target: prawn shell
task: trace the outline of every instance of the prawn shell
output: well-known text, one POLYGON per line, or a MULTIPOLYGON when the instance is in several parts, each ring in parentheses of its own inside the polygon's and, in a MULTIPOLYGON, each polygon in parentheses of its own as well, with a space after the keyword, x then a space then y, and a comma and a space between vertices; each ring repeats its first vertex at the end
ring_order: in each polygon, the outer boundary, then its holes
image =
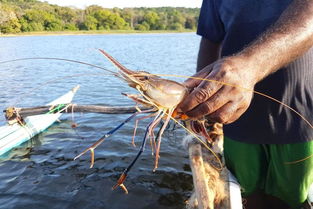
POLYGON ((146 96, 150 98, 155 103, 165 108, 173 108, 177 106, 184 98, 187 94, 187 88, 183 85, 177 82, 171 80, 163 79, 150 79, 146 84, 146 90, 145 92, 146 96))

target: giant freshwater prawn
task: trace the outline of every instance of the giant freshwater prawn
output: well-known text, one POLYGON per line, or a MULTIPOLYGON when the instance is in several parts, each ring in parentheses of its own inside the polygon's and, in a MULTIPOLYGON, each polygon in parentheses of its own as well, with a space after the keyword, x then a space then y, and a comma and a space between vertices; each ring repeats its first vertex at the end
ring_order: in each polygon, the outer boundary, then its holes
MULTIPOLYGON (((133 140, 135 135, 138 122, 145 119, 152 118, 145 130, 145 133, 141 145, 137 154, 131 163, 124 170, 113 189, 117 188, 119 185, 128 194, 127 188, 123 185, 128 173, 136 162, 144 150, 148 137, 150 140, 151 148, 155 157, 154 172, 158 166, 159 156, 161 145, 162 135, 170 120, 173 120, 184 128, 198 140, 215 155, 221 165, 222 165, 217 155, 212 151, 211 147, 214 142, 206 129, 207 122, 204 118, 200 120, 192 120, 182 113, 177 113, 176 108, 183 100, 190 91, 183 84, 170 80, 161 78, 162 75, 151 74, 144 71, 132 71, 121 64, 105 51, 100 49, 99 51, 110 61, 117 67, 118 71, 116 72, 91 64, 79 61, 60 58, 46 58, 42 57, 32 58, 25 58, 0 62, 0 64, 3 64, 15 61, 19 61, 33 59, 40 59, 57 60, 78 63, 102 69, 117 77, 125 82, 131 87, 137 90, 139 93, 138 95, 128 94, 123 94, 138 103, 149 108, 144 110, 137 109, 139 110, 130 116, 115 128, 109 131, 105 134, 93 144, 78 155, 74 159, 78 158, 90 150, 91 154, 91 168, 94 164, 94 150, 107 138, 117 131, 125 124, 139 115, 149 114, 136 119, 133 140), (188 130, 177 120, 186 120, 189 128, 188 130), (159 129, 157 136, 155 138, 154 130, 161 122, 162 120, 163 122, 159 129)), ((246 89, 236 85, 244 91, 250 91, 274 101, 274 102, 278 103, 296 114, 309 125, 310 128, 313 128, 312 123, 293 108, 265 94, 250 89, 246 89)), ((212 82, 217 82, 223 85, 236 86, 231 84, 223 83, 217 81, 194 77, 191 77, 195 79, 206 80, 212 82)), ((285 162, 290 164, 302 161, 310 157, 309 155, 307 158, 292 162, 285 162)), ((189 76, 178 76, 179 77, 190 78, 189 76)), ((164 75, 167 76, 175 76, 177 75, 164 75)))
MULTIPOLYGON (((143 111, 139 110, 128 118, 119 126, 99 139, 98 141, 78 155, 75 159, 81 156, 89 150, 91 153, 91 167, 93 166, 94 160, 94 149, 98 146, 109 136, 124 124, 134 117, 142 113, 155 112, 147 116, 136 119, 135 131, 138 121, 147 118, 154 117, 146 128, 143 140, 137 155, 127 168, 124 170, 117 183, 113 188, 114 189, 119 185, 126 193, 128 192, 123 183, 126 178, 128 173, 143 151, 148 137, 150 140, 151 146, 155 153, 154 152, 155 158, 154 171, 157 169, 158 165, 161 142, 163 133, 169 122, 176 108, 182 101, 188 93, 188 89, 183 85, 177 82, 159 77, 159 76, 142 71, 133 71, 128 69, 103 50, 99 51, 118 68, 118 73, 113 74, 126 82, 129 86, 138 90, 139 94, 137 95, 132 95, 124 94, 136 102, 145 106, 151 107, 151 109, 143 111), (163 119, 164 121, 159 130, 157 137, 154 136, 154 130, 163 119)), ((200 126, 203 124, 201 123, 191 123, 191 127, 200 126)), ((207 135, 205 128, 199 129, 203 135, 207 135)))

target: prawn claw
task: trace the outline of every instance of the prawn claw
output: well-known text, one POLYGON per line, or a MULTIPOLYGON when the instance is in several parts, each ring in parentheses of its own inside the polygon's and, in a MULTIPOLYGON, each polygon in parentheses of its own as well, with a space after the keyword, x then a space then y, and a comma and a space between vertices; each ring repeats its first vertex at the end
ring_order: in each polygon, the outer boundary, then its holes
POLYGON ((112 187, 112 190, 115 190, 118 186, 120 187, 124 190, 125 194, 128 194, 128 191, 125 185, 123 184, 126 179, 127 175, 124 171, 119 178, 117 182, 117 184, 112 187))

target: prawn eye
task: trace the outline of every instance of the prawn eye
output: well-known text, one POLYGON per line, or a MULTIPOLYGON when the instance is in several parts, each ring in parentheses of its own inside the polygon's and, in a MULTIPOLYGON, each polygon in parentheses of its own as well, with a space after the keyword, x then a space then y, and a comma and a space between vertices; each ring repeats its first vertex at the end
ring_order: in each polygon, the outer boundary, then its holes
POLYGON ((148 80, 150 78, 148 76, 144 76, 144 80, 148 80))

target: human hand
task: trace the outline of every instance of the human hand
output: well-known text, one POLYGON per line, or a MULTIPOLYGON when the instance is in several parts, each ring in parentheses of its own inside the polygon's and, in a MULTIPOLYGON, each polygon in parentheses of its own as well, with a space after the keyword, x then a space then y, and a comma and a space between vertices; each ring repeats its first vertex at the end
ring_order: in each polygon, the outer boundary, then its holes
POLYGON ((257 80, 255 73, 252 67, 250 67, 244 58, 234 56, 221 59, 207 66, 191 77, 195 77, 203 78, 207 80, 190 78, 183 83, 189 88, 194 90, 192 91, 179 106, 180 110, 192 118, 200 118, 205 116, 213 122, 217 122, 227 124, 235 121, 245 112, 250 104, 253 94, 254 85, 256 84, 257 80))

